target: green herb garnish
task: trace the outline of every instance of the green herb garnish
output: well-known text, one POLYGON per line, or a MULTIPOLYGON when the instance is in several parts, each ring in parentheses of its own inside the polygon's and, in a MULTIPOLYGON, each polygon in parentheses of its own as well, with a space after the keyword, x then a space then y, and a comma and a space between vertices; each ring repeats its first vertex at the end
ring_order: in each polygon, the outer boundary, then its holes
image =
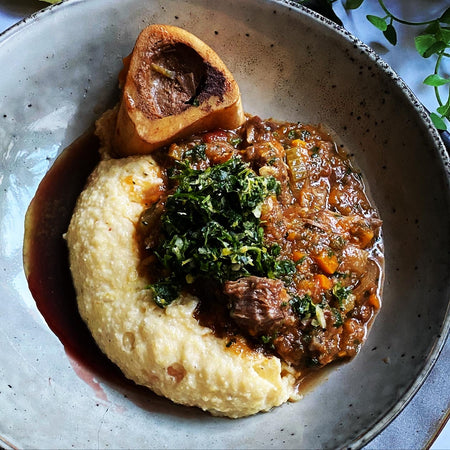
POLYGON ((232 146, 236 148, 242 142, 242 138, 240 137, 234 137, 229 140, 229 142, 232 146))
POLYGON ((189 159, 194 162, 198 162, 200 160, 206 160, 206 144, 202 143, 203 144, 198 144, 189 149, 184 152, 184 157, 189 159))
POLYGON ((291 307, 295 314, 300 318, 308 318, 316 314, 316 307, 312 300, 312 297, 308 294, 306 294, 301 297, 299 296, 293 296, 290 301, 291 307))
MULTIPOLYGON (((264 199, 270 195, 277 195, 280 191, 280 184, 275 178, 258 176, 239 158, 235 157, 223 163, 201 170, 193 169, 188 162, 180 163, 170 177, 179 184, 172 195, 168 196, 161 220, 164 239, 155 252, 162 265, 172 273, 172 279, 180 279, 190 284, 200 277, 212 279, 220 283, 252 275, 274 278, 290 277, 296 269, 293 261, 279 258, 280 250, 278 245, 266 246, 264 242, 264 231, 260 222, 261 209, 264 199)), ((162 302, 156 303, 163 307, 170 303, 168 294, 162 302)), ((165 286, 171 281, 165 279, 155 284, 165 286)))
POLYGON ((298 130, 290 130, 288 133, 288 139, 293 140, 297 138, 298 138, 298 130))
POLYGON ((340 308, 343 309, 344 307, 345 302, 348 298, 351 293, 352 293, 352 289, 349 287, 345 287, 341 285, 342 284, 338 282, 333 286, 332 291, 332 292, 334 296, 338 301, 340 308))
POLYGON ((162 308, 166 307, 175 300, 178 296, 180 287, 176 279, 172 276, 153 284, 148 287, 153 293, 153 299, 158 306, 162 308))
POLYGON ((272 335, 262 335, 260 338, 262 343, 268 347, 275 350, 274 341, 278 335, 276 333, 272 335))

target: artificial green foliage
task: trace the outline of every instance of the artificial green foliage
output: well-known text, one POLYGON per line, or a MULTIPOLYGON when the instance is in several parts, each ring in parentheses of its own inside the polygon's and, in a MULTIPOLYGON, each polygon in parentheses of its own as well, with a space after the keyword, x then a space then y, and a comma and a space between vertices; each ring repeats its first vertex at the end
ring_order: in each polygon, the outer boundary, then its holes
MULTIPOLYGON (((397 45, 397 26, 411 26, 418 27, 419 32, 415 39, 415 47, 419 55, 425 58, 436 57, 434 73, 425 78, 424 84, 431 86, 434 90, 437 103, 436 111, 431 113, 430 116, 434 124, 438 129, 445 130, 450 119, 450 87, 449 80, 440 75, 443 60, 450 57, 450 6, 439 17, 419 22, 408 21, 396 16, 386 5, 384 0, 344 0, 344 6, 348 11, 357 9, 366 1, 377 2, 380 7, 380 14, 366 16, 367 20, 380 31, 391 45, 397 45), (445 97, 442 96, 442 91, 445 91, 445 97)), ((317 0, 313 2, 306 0, 298 0, 298 3, 311 7, 318 11, 325 10, 325 7, 332 10, 334 0, 317 0)))

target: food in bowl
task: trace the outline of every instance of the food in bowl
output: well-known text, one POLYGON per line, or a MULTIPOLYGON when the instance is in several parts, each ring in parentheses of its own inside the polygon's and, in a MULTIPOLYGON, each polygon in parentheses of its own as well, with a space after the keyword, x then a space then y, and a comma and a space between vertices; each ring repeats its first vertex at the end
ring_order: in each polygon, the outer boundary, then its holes
MULTIPOLYGON (((363 344, 369 326, 380 306, 382 271, 381 220, 367 196, 362 177, 328 135, 316 126, 262 119, 248 115, 243 119, 238 106, 229 111, 236 123, 234 129, 222 126, 230 117, 215 123, 212 129, 205 125, 192 132, 192 123, 182 115, 203 105, 192 102, 164 117, 190 130, 179 135, 170 144, 161 138, 161 146, 126 150, 121 154, 140 153, 134 156, 118 157, 122 104, 105 114, 97 123, 103 158, 90 177, 77 202, 66 236, 79 311, 100 348, 129 378, 178 403, 200 407, 216 415, 244 417, 299 398, 303 380, 333 362, 353 358, 363 344)), ((170 66, 172 59, 165 58, 152 67, 152 79, 162 79, 165 86, 175 84, 177 67, 170 66)), ((213 112, 225 97, 218 96, 206 108, 213 112)), ((147 117, 150 127, 161 118, 147 117)), ((135 142, 148 140, 140 133, 135 142)), ((223 80, 233 80, 228 72, 223 80)), ((240 105, 240 98, 232 104, 240 105)))

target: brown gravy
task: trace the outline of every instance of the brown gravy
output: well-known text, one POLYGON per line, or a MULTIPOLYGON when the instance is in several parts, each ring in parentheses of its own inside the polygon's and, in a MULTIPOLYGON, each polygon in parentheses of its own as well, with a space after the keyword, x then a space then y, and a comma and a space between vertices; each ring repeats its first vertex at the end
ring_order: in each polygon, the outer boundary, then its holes
POLYGON ((29 287, 38 308, 50 328, 60 340, 71 357, 96 373, 111 381, 126 380, 118 368, 101 352, 79 314, 68 261, 68 251, 63 235, 67 230, 76 201, 86 182, 87 178, 99 161, 98 140, 93 131, 91 129, 61 153, 40 184, 34 198, 27 211, 24 242, 24 265, 29 287))

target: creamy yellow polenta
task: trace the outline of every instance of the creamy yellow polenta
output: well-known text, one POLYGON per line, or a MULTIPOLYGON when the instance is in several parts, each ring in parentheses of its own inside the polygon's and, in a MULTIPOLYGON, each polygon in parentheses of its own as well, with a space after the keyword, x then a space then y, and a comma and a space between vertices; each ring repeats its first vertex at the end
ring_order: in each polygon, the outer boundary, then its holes
POLYGON ((295 396, 294 377, 285 371, 278 357, 267 357, 244 346, 226 347, 226 341, 215 336, 209 328, 202 327, 192 315, 198 300, 191 296, 184 296, 167 308, 162 310, 152 301, 147 280, 139 271, 140 255, 136 238, 136 224, 145 206, 146 195, 162 182, 159 168, 150 156, 103 160, 91 176, 85 189, 79 198, 66 236, 70 255, 70 265, 81 315, 102 351, 120 368, 127 377, 178 403, 199 407, 214 414, 236 418, 268 410, 295 396))

